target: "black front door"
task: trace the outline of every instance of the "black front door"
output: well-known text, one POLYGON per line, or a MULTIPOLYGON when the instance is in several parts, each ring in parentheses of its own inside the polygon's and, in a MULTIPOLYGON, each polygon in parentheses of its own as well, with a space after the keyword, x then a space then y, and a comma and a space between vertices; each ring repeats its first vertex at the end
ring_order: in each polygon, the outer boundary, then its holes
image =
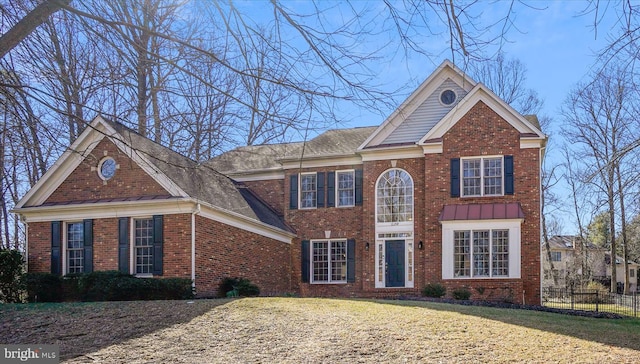
POLYGON ((405 244, 404 240, 390 240, 385 242, 385 260, 386 268, 385 279, 386 287, 405 287, 405 244))

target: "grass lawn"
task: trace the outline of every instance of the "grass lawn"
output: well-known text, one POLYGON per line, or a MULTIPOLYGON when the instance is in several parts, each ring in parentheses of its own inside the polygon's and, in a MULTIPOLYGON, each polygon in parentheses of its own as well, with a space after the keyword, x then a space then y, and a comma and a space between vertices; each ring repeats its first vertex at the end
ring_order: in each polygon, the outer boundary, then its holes
POLYGON ((565 362, 569 363, 636 362, 640 359, 640 320, 633 318, 617 320, 587 318, 542 312, 406 301, 318 299, 308 298, 253 298, 233 300, 122 302, 14 305, 0 305, 0 343, 32 343, 61 345, 62 360, 72 363, 167 363, 328 362, 446 362, 565 362))

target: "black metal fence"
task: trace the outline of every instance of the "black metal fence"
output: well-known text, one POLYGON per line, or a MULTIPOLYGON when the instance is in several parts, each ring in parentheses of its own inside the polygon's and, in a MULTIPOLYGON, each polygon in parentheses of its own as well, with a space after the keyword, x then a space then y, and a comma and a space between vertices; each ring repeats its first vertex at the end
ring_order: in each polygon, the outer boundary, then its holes
POLYGON ((543 289, 542 296, 542 302, 544 306, 565 309, 602 312, 610 312, 618 314, 636 317, 640 317, 640 303, 636 292, 627 295, 612 293, 602 290, 590 289, 575 289, 571 288, 567 289, 548 287, 543 289))

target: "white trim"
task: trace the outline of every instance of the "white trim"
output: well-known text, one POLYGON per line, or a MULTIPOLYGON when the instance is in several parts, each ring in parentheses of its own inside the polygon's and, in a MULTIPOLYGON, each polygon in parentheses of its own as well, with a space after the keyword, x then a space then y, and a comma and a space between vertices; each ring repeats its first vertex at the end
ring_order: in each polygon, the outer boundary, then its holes
POLYGON ((466 91, 470 91, 477 83, 448 60, 446 60, 419 86, 360 146, 357 150, 361 151, 367 147, 380 144, 410 115, 432 95, 442 83, 449 79, 453 81, 466 91))
POLYGON ((520 140, 520 148, 523 149, 539 148, 543 148, 546 142, 546 138, 539 138, 521 137, 520 140))
POLYGON ((363 162, 370 161, 401 159, 416 158, 424 158, 424 153, 421 147, 414 144, 410 145, 394 146, 363 150, 359 151, 363 162))
POLYGON ((374 221, 376 225, 376 232, 378 228, 404 226, 413 226, 415 218, 415 184, 413 178, 410 173, 406 170, 401 168, 389 168, 384 171, 378 176, 374 185, 374 200, 375 198, 374 207, 374 221), (389 222, 379 222, 377 218, 378 216, 378 185, 382 177, 383 176, 392 170, 396 170, 404 172, 409 176, 411 182, 412 204, 411 219, 407 221, 389 222))
POLYGON ((277 170, 263 171, 240 172, 236 173, 232 172, 226 173, 225 175, 239 182, 265 181, 268 180, 282 180, 285 178, 285 174, 282 169, 278 168, 277 170))
POLYGON ((348 284, 348 263, 349 259, 348 254, 348 238, 326 238, 324 239, 313 239, 309 240, 309 283, 319 285, 344 284, 348 284), (313 246, 313 242, 327 242, 328 246, 328 281, 314 281, 313 246), (331 242, 345 242, 345 279, 343 280, 332 281, 331 278, 332 273, 331 258, 331 242))
POLYGON ((104 156, 99 162, 97 167, 97 171, 99 178, 106 182, 107 181, 111 179, 115 176, 116 172, 119 168, 119 166, 113 157, 109 156, 104 156), (104 176, 102 172, 102 168, 105 162, 109 161, 109 160, 113 161, 114 165, 114 169, 113 174, 111 177, 104 176))
POLYGON ((547 136, 534 126, 520 114, 494 94, 494 93, 481 83, 478 83, 470 92, 421 139, 418 144, 423 145, 427 140, 441 138, 463 117, 480 101, 484 103, 518 131, 521 133, 535 133, 539 139, 546 139, 547 136))
POLYGON ((298 174, 298 209, 303 210, 312 210, 318 208, 318 179, 317 172, 302 172, 298 174), (302 197, 303 193, 302 186, 302 180, 303 176, 311 176, 311 175, 315 176, 315 202, 314 206, 308 207, 302 207, 302 197))
POLYGON ((293 159, 279 160, 281 162, 283 170, 306 168, 316 168, 330 166, 344 166, 361 165, 363 161, 359 155, 355 154, 351 154, 347 155, 341 155, 321 157, 317 157, 293 159))
POLYGON ((459 173, 460 177, 460 197, 463 198, 491 197, 499 197, 505 195, 505 172, 504 167, 505 167, 503 155, 485 155, 479 156, 460 157, 460 169, 459 173), (486 159, 498 159, 499 157, 501 160, 501 194, 485 194, 484 190, 485 180, 484 164, 486 159), (464 171, 463 162, 466 160, 477 160, 480 160, 480 195, 464 195, 464 171))
POLYGON ((521 219, 515 219, 513 220, 492 220, 470 221, 459 220, 453 221, 442 221, 442 280, 453 280, 486 279, 490 280, 521 279, 521 219), (454 277, 454 255, 453 232, 456 230, 499 230, 501 229, 509 229, 509 275, 504 277, 454 277))
MULTIPOLYGON (((129 219, 130 226, 129 230, 130 234, 130 238, 129 240, 130 244, 129 265, 129 273, 139 278, 144 278, 153 277, 153 254, 151 265, 152 269, 152 273, 145 273, 137 274, 136 271, 135 241, 135 220, 151 220, 152 228, 152 235, 154 232, 154 225, 153 216, 137 216, 129 219)), ((152 255, 154 252, 153 241, 151 247, 152 255)), ((164 263, 164 256, 163 258, 163 265, 164 263)))
POLYGON ((347 208, 355 206, 356 194, 356 184, 355 169, 348 169, 346 170, 336 170, 334 176, 334 195, 335 207, 340 208, 347 208), (338 175, 341 174, 350 173, 353 177, 353 204, 347 205, 340 205, 339 192, 339 179, 338 175))
POLYGON ((179 198, 174 199, 99 203, 30 207, 12 211, 21 215, 25 223, 36 222, 44 222, 58 220, 67 220, 93 218, 134 217, 145 216, 157 214, 167 215, 192 213, 198 203, 207 211, 203 216, 215 221, 245 230, 286 243, 290 243, 295 234, 227 210, 220 209, 204 202, 191 199, 179 198))
POLYGON ((380 289, 393 289, 414 288, 415 284, 416 248, 415 240, 413 229, 405 229, 399 229, 395 232, 410 234, 410 236, 404 237, 391 237, 379 238, 380 230, 376 230, 376 235, 374 251, 375 252, 374 261, 374 272, 375 288, 380 289), (382 264, 386 264, 386 240, 404 240, 404 256, 405 260, 404 264, 405 268, 405 285, 402 287, 386 287, 386 272, 380 273, 380 258, 382 258, 383 262, 382 264), (409 253, 413 254, 412 260, 413 264, 409 265, 409 253), (408 251, 409 244, 412 244, 412 250, 408 251), (410 272, 413 279, 409 280, 409 274, 410 272), (412 271, 408 271, 410 267, 412 271))
POLYGON ((443 143, 444 142, 440 141, 439 142, 435 142, 422 145, 423 154, 438 154, 443 153, 443 143))
POLYGON ((458 101, 459 96, 455 90, 451 88, 446 88, 439 93, 438 97, 438 101, 440 104, 441 105, 445 107, 451 107, 451 105, 455 104, 456 101, 458 101), (454 99, 452 103, 448 104, 443 103, 442 100, 442 96, 446 91, 450 91, 454 93, 454 99))

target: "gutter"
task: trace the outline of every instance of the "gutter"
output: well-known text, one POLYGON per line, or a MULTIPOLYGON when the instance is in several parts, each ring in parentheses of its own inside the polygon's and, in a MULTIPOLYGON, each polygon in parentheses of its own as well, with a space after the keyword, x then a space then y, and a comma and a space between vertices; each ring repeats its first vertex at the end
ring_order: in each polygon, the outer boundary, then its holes
POLYGON ((200 214, 201 210, 201 206, 200 203, 197 203, 195 208, 191 215, 191 271, 192 289, 195 290, 195 278, 196 280, 195 268, 196 264, 195 263, 196 253, 195 255, 196 239, 196 229, 195 218, 196 214, 200 214))

